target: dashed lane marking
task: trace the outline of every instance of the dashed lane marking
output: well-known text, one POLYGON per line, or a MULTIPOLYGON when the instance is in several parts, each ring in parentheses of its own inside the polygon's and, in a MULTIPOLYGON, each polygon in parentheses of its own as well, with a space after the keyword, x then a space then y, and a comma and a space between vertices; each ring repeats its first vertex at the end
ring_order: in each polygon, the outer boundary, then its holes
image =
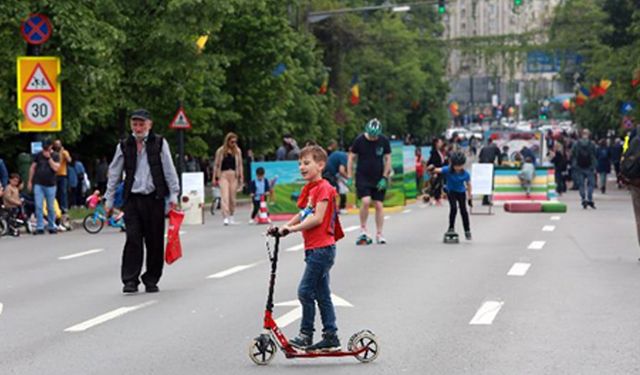
POLYGON ((2 314, 3 310, 3 305, 4 304, 0 303, 0 316, 2 314))
POLYGON ((300 251, 304 249, 304 244, 297 244, 299 245, 292 246, 286 249, 287 252, 293 252, 300 251))
POLYGON ((550 220, 555 221, 560 221, 561 217, 562 216, 552 216, 550 219, 550 220))
POLYGON ((468 324, 473 325, 491 325, 500 310, 505 303, 501 301, 485 301, 468 324))
POLYGON ((516 262, 518 263, 514 263, 510 270, 509 270, 507 275, 510 276, 525 276, 529 269, 531 265, 530 263, 524 263, 516 262))
POLYGON ((406 214, 411 212, 413 210, 409 209, 406 209, 401 212, 404 214, 406 214))
POLYGON ((98 253, 104 251, 104 249, 102 248, 96 248, 98 249, 93 249, 82 252, 72 254, 64 256, 59 257, 58 259, 61 260, 67 260, 76 258, 92 254, 98 253))
POLYGON ((234 266, 226 270, 221 271, 217 273, 210 275, 205 278, 209 279, 218 279, 226 277, 231 275, 251 268, 254 267, 260 263, 258 262, 250 264, 234 266))
POLYGON ((360 227, 357 225, 353 225, 355 226, 350 226, 345 228, 344 231, 346 233, 352 232, 358 230, 360 227))
POLYGON ((384 220, 387 220, 391 218, 389 217, 391 216, 387 215, 385 217, 384 215, 384 220))
POLYGON ((529 244, 528 249, 533 250, 539 250, 543 249, 546 243, 546 241, 533 241, 529 244))
POLYGON ((545 225, 544 227, 543 225, 542 231, 547 232, 551 232, 555 231, 555 229, 556 227, 552 225, 545 225))
POLYGON ((63 330, 66 332, 81 332, 93 327, 104 323, 108 321, 119 317, 126 314, 149 306, 158 303, 156 299, 133 306, 119 308, 106 313, 94 318, 70 327, 63 330))

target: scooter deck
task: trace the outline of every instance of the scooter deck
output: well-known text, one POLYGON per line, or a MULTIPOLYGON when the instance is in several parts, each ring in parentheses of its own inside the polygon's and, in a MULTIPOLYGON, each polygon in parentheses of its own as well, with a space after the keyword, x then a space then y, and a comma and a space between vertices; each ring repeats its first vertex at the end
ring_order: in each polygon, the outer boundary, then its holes
POLYGON ((364 352, 368 348, 364 347, 357 351, 344 351, 322 352, 310 352, 299 350, 289 351, 283 350, 286 358, 304 358, 327 357, 341 357, 356 356, 364 352))

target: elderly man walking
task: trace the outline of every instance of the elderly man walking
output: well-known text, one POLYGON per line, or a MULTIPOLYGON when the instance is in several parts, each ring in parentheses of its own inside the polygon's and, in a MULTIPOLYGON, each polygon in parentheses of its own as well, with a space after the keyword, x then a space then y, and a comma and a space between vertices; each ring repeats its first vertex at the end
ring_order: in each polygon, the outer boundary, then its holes
POLYGON ((126 241, 123 252, 121 274, 123 285, 123 293, 137 293, 140 281, 144 282, 146 293, 159 292, 158 283, 162 274, 164 258, 165 199, 169 199, 171 207, 175 207, 180 189, 176 170, 172 160, 169 146, 166 140, 152 131, 152 121, 150 113, 144 109, 139 109, 132 112, 130 119, 132 134, 117 145, 113 160, 109 167, 106 197, 106 209, 111 211, 117 186, 121 181, 123 171, 125 172, 124 205, 126 232, 126 241), (143 257, 143 242, 146 247, 146 272, 141 276, 143 257))

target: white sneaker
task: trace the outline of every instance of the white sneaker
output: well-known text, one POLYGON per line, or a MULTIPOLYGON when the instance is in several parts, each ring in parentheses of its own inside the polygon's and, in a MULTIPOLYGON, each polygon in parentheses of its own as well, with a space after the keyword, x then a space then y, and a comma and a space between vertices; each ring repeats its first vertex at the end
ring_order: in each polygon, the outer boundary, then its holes
POLYGON ((376 243, 379 244, 386 244, 387 242, 385 238, 380 234, 379 233, 376 237, 376 243))
POLYGON ((255 223, 254 219, 250 219, 248 223, 250 225, 256 224, 255 223))
POLYGON ((224 218, 223 223, 223 225, 228 226, 230 222, 228 218, 224 218))
POLYGON ((232 225, 236 225, 237 223, 235 221, 233 216, 232 215, 229 219, 229 224, 232 225))

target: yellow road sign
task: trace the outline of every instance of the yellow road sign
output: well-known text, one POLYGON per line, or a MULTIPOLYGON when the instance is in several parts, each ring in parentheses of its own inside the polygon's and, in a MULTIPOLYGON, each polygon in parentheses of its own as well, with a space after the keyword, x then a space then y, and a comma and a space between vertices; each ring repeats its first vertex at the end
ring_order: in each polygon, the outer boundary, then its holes
POLYGON ((18 99, 17 104, 23 115, 18 124, 19 132, 54 132, 61 131, 62 127, 61 94, 61 89, 58 79, 60 72, 60 59, 56 57, 17 57, 17 85, 18 99))

